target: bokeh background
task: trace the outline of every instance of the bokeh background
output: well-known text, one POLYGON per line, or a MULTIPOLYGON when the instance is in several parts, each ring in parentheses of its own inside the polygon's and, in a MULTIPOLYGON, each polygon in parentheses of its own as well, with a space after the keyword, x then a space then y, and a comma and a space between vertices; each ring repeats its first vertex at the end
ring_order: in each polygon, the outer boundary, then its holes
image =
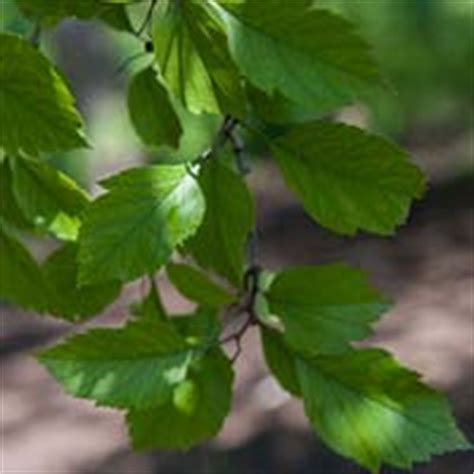
MULTIPOLYGON (((474 165, 473 161, 474 3, 470 0, 319 0, 320 4, 339 11, 351 18, 375 47, 375 54, 397 93, 372 98, 368 104, 353 106, 340 112, 339 119, 371 129, 390 137, 408 149, 430 178, 430 187, 425 199, 415 205, 409 221, 394 238, 384 239, 364 235, 350 239, 337 237, 312 223, 286 189, 269 159, 255 160, 249 182, 257 197, 261 234, 259 238, 259 260, 272 270, 290 264, 313 263, 343 260, 370 270, 373 282, 396 300, 396 305, 383 319, 370 343, 380 345, 394 352, 398 358, 424 374, 425 381, 447 392, 462 429, 474 440, 473 339, 473 292, 474 272, 473 243, 474 165)), ((73 330, 66 324, 28 313, 0 301, 2 325, 0 360, 2 375, 1 447, 4 473, 36 473, 251 474, 351 474, 365 471, 327 451, 310 431, 299 403, 290 400, 266 373, 255 334, 248 334, 244 342, 244 354, 237 363, 238 376, 233 411, 218 438, 187 453, 131 453, 119 414, 67 397, 31 356, 34 350, 73 330)), ((128 119, 125 95, 128 78, 144 58, 134 61, 122 73, 118 72, 125 59, 143 50, 142 44, 125 34, 113 31, 95 22, 68 21, 43 36, 43 48, 65 72, 87 122, 87 129, 94 149, 44 157, 92 191, 97 177, 139 163, 158 159, 142 149, 128 119)), ((415 467, 418 474, 461 474, 474 472, 474 461, 470 452, 437 457, 428 465, 415 467)), ((119 301, 91 324, 117 324, 124 319, 128 302, 144 292, 140 284, 128 285, 119 301)), ((29 35, 34 27, 19 16, 13 0, 0 0, 1 29, 29 35)), ((184 309, 188 304, 160 277, 167 306, 174 310, 184 309)), ((51 243, 30 241, 39 259, 52 249, 51 243)), ((138 9, 134 13, 138 19, 144 13, 138 9)), ((387 468, 385 474, 398 472, 387 468)))

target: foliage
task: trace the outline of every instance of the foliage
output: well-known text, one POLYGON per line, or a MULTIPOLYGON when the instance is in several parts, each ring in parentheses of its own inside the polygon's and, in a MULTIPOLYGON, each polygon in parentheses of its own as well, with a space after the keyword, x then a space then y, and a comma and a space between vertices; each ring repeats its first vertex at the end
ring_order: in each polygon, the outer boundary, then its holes
POLYGON ((71 337, 39 354, 39 360, 70 394, 124 410, 134 448, 185 449, 217 433, 231 406, 233 363, 240 353, 240 339, 252 325, 259 329, 268 366, 284 388, 303 401, 310 422, 323 441, 340 454, 354 459, 375 474, 385 464, 407 468, 436 454, 470 447, 455 425, 444 398, 382 350, 354 348, 353 343, 366 337, 389 303, 360 270, 341 264, 283 269, 275 274, 259 267, 255 253, 256 221, 253 198, 244 179, 253 158, 243 139, 257 136, 274 158, 286 182, 316 223, 341 234, 352 235, 361 230, 389 236, 405 221, 412 200, 423 195, 424 177, 404 151, 385 139, 348 126, 321 119, 327 113, 385 87, 385 81, 372 58, 369 47, 347 20, 314 6, 311 0, 166 0, 145 2, 145 21, 137 27, 128 16, 134 0, 41 1, 16 0, 21 11, 41 28, 48 28, 69 17, 103 20, 110 26, 144 39, 147 51, 153 50, 153 61, 129 80, 128 103, 131 121, 144 146, 159 153, 161 164, 130 169, 99 182, 105 192, 94 199, 49 164, 44 154, 88 146, 72 93, 57 68, 36 48, 38 28, 31 42, 9 33, 0 34, 0 76, 1 120, 0 297, 25 308, 77 323, 93 317, 118 297, 122 285, 141 278, 151 282, 149 294, 130 308, 130 320, 121 328, 95 328, 71 337), (197 304, 194 314, 170 316, 161 302, 155 276, 165 266, 169 280, 182 294, 197 304), (38 263, 21 240, 25 233, 51 236, 64 243, 43 263, 38 263), (220 347, 235 341, 237 350, 230 359, 220 347), (230 334, 226 321, 242 324, 230 334))

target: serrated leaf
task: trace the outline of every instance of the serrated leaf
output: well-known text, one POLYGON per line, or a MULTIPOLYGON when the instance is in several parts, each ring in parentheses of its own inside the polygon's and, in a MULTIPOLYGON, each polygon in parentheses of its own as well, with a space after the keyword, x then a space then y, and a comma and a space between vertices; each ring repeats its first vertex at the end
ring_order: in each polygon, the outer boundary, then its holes
POLYGON ((168 95, 167 91, 157 76, 156 72, 152 68, 148 68, 141 71, 133 77, 129 87, 128 96, 128 108, 131 120, 137 133, 146 145, 158 146, 167 144, 175 148, 179 145, 179 141, 182 131, 178 116, 175 111, 168 95))
POLYGON ((45 312, 52 296, 49 286, 43 277, 42 271, 33 257, 23 244, 9 231, 4 223, 0 219, 0 297, 23 308, 34 310, 40 313, 45 312))
POLYGON ((13 190, 18 204, 24 214, 37 228, 51 233, 62 240, 76 240, 81 222, 80 215, 89 204, 87 194, 70 178, 41 160, 17 157, 11 161, 12 168, 13 190))
POLYGON ((372 135, 352 126, 319 122, 315 122, 298 126, 272 143, 272 149, 281 170, 288 185, 300 199, 306 211, 320 224, 336 232, 351 235, 356 233, 359 229, 383 235, 391 235, 396 227, 405 221, 412 199, 420 197, 424 190, 424 179, 420 170, 410 162, 409 157, 404 151, 383 138, 372 135))
POLYGON ((39 360, 58 381, 68 393, 77 397, 95 400, 98 404, 122 408, 133 408, 142 409, 165 403, 172 395, 174 388, 185 379, 190 365, 198 351, 189 346, 184 339, 171 324, 147 319, 134 321, 119 329, 93 329, 86 333, 74 336, 62 343, 40 353, 39 360))
POLYGON ((199 179, 206 201, 206 210, 202 224, 195 235, 187 242, 186 246, 201 267, 213 270, 220 275, 226 278, 232 283, 239 286, 243 277, 245 247, 249 234, 254 224, 254 208, 252 198, 243 180, 232 171, 216 159, 211 159, 202 168, 199 179))
POLYGON ((77 287, 77 256, 78 248, 76 243, 68 243, 49 256, 42 268, 45 276, 55 293, 56 297, 50 300, 47 309, 49 314, 74 322, 79 322, 98 314, 117 298, 120 292, 121 286, 118 282, 111 282, 95 285, 89 285, 81 287, 77 287))
POLYGON ((153 39, 155 55, 162 75, 170 89, 186 108, 194 113, 206 112, 220 114, 230 114, 236 117, 242 117, 245 112, 245 99, 238 72, 230 57, 226 47, 227 40, 220 24, 207 10, 207 3, 185 1, 183 2, 160 2, 155 13, 153 23, 153 39))
POLYGON ((210 347, 218 345, 218 340, 221 330, 221 326, 216 309, 207 307, 199 307, 196 311, 190 314, 180 315, 171 319, 172 323, 185 338, 188 343, 194 346, 210 347))
POLYGON ((265 360, 272 374, 279 382, 283 388, 293 395, 299 397, 301 396, 301 389, 297 371, 295 356, 285 342, 282 335, 274 331, 262 327, 261 332, 261 340, 264 352, 265 360))
POLYGON ((231 304, 237 298, 226 289, 210 280, 207 275, 196 269, 188 265, 182 264, 169 264, 167 267, 167 273, 170 280, 175 287, 187 298, 201 305, 212 307, 218 307, 231 304))
POLYGON ((313 266, 295 267, 284 271, 277 275, 267 295, 271 313, 278 316, 285 328, 284 337, 294 348, 311 353, 330 353, 348 350, 350 342, 360 340, 371 334, 370 324, 376 320, 388 307, 388 301, 376 290, 370 286, 365 275, 362 271, 340 264, 313 266))
POLYGON ((219 12, 226 26, 231 54, 245 76, 257 87, 272 95, 276 90, 298 103, 312 107, 320 113, 327 112, 366 94, 369 89, 382 87, 383 83, 379 72, 370 54, 369 47, 355 32, 352 24, 343 18, 327 11, 313 8, 312 0, 248 0, 244 2, 234 2, 222 1, 219 12))
POLYGON ((401 366, 385 351, 369 349, 352 352, 344 355, 318 357, 311 360, 297 360, 297 367, 306 413, 319 436, 334 450, 340 454, 354 459, 373 473, 379 473, 383 463, 410 470, 414 462, 428 461, 430 456, 471 447, 454 423, 448 404, 443 396, 420 382, 417 375, 401 366))
POLYGON ((126 417, 133 446, 137 449, 188 449, 193 445, 215 435, 219 430, 230 408, 233 376, 230 364, 220 351, 215 351, 201 359, 198 367, 191 370, 187 380, 175 389, 173 399, 161 406, 143 411, 133 410, 126 417))
POLYGON ((150 166, 128 170, 101 183, 110 191, 93 202, 85 216, 83 225, 81 229, 79 259, 80 264, 79 277, 80 284, 95 283, 111 280, 130 281, 144 274, 152 274, 168 260, 174 248, 195 232, 202 220, 205 207, 203 195, 195 179, 187 173, 183 166, 150 166))
POLYGON ((87 146, 82 127, 82 120, 75 106, 75 100, 60 75, 54 67, 45 57, 26 41, 14 35, 1 33, 0 38, 0 101, 5 119, 0 122, 0 145, 7 153, 16 154, 22 151, 30 155, 37 155, 42 152, 58 152, 87 146))

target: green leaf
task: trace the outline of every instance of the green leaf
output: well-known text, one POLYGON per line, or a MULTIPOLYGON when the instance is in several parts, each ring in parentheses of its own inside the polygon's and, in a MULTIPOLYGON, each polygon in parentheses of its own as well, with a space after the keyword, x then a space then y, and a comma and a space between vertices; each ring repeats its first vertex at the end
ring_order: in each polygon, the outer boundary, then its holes
POLYGON ((232 389, 233 373, 229 362, 220 351, 215 351, 202 359, 197 367, 192 369, 187 379, 176 388, 172 399, 167 404, 141 411, 131 410, 127 416, 130 436, 135 449, 186 449, 215 435, 219 430, 230 408, 232 389))
POLYGON ((172 99, 173 106, 179 118, 183 132, 180 138, 179 145, 177 149, 167 146, 161 146, 156 151, 157 161, 164 163, 175 164, 189 162, 195 160, 212 147, 216 134, 218 131, 222 120, 220 116, 202 113, 198 115, 190 112, 183 107, 178 100, 172 99))
POLYGON ((50 289, 43 277, 42 271, 27 249, 14 236, 0 220, 0 297, 23 308, 34 310, 41 313, 46 311, 50 301, 51 295, 50 289))
POLYGON ((327 112, 363 96, 374 87, 378 88, 384 83, 370 54, 369 47, 355 32, 350 22, 328 11, 315 9, 311 0, 248 0, 244 2, 222 1, 219 12, 224 21, 228 35, 230 52, 243 73, 253 85, 272 95, 277 91, 298 103, 312 107, 321 113, 327 112))
POLYGON ((13 191, 13 179, 9 161, 8 159, 4 159, 0 164, 0 217, 4 219, 9 224, 22 230, 26 230, 30 231, 34 230, 34 226, 28 221, 19 207, 13 191))
POLYGON ((147 319, 137 320, 120 329, 94 329, 84 334, 73 336, 61 344, 42 352, 39 356, 39 360, 58 381, 68 393, 77 397, 95 400, 98 404, 122 408, 132 408, 143 409, 164 403, 172 397, 174 388, 185 379, 191 362, 197 357, 198 351, 189 346, 184 339, 171 324, 147 319))
POLYGON ((188 265, 182 264, 169 264, 167 267, 167 273, 169 278, 172 283, 185 297, 202 305, 212 307, 218 307, 234 303, 236 298, 226 289, 210 280, 208 276, 200 271, 188 265))
POLYGON ((129 308, 132 315, 138 318, 150 319, 155 320, 167 321, 168 317, 164 307, 157 289, 151 288, 147 296, 140 301, 132 303, 129 308))
POLYGON ((60 75, 50 62, 30 44, 19 37, 9 34, 0 34, 0 101, 5 118, 0 124, 0 145, 7 153, 16 154, 23 151, 31 155, 36 155, 42 152, 58 152, 88 146, 82 128, 82 120, 75 107, 74 99, 60 75))
POLYGON ((291 350, 286 344, 282 336, 276 332, 262 327, 261 332, 261 339, 263 347, 265 359, 271 372, 280 383, 283 388, 296 397, 301 397, 301 389, 297 371, 295 357, 291 350))
POLYGON ((245 98, 237 69, 233 63, 226 47, 227 40, 220 24, 207 10, 207 4, 203 2, 182 1, 184 2, 159 2, 153 23, 153 40, 156 57, 162 74, 169 88, 187 109, 194 113, 206 112, 220 114, 230 114, 236 117, 242 117, 245 113, 245 98))
POLYGON ((18 204, 26 217, 38 228, 50 232, 60 239, 67 240, 76 240, 81 222, 80 215, 89 204, 87 194, 70 178, 43 161, 35 159, 17 157, 11 161, 13 177, 13 190, 18 204))
POLYGON ((297 360, 297 368, 304 400, 305 411, 316 431, 331 448, 340 454, 354 459, 373 473, 378 473, 383 463, 410 470, 414 462, 428 461, 432 455, 463 449, 467 449, 471 446, 456 427, 445 398, 419 381, 418 375, 401 366, 386 352, 379 350, 361 350, 342 355, 318 357, 311 360, 297 360))
POLYGON ((119 5, 119 3, 132 3, 130 2, 114 2, 107 0, 16 0, 21 12, 32 21, 46 28, 55 26, 59 22, 67 18, 77 18, 83 20, 87 20, 97 18, 102 20, 111 26, 120 30, 128 31, 132 31, 133 29, 125 9, 125 5, 119 5))
POLYGON ((388 302, 381 294, 370 286, 364 273, 342 264, 291 268, 277 275, 267 295, 271 313, 278 316, 284 325, 286 340, 296 349, 313 353, 330 353, 348 350, 351 341, 360 340, 371 334, 370 323, 376 320, 388 307, 388 302))
POLYGON ((120 283, 114 282, 77 287, 77 256, 78 248, 76 243, 67 243, 56 251, 48 258, 43 266, 44 275, 54 290, 56 297, 50 300, 48 307, 48 313, 73 322, 79 322, 98 314, 118 297, 121 287, 120 283))
POLYGON ((351 126, 319 122, 315 122, 299 126, 275 141, 272 146, 273 152, 288 185, 300 199, 307 212, 321 225, 339 233, 353 235, 360 229, 383 235, 392 234, 397 226, 405 221, 412 199, 421 197, 424 189, 424 178, 419 169, 409 161, 409 156, 395 145, 380 137, 370 135, 359 129, 351 126))
POLYGON ((130 84, 128 95, 128 107, 130 116, 136 131, 145 144, 155 146, 163 145, 167 144, 176 148, 179 143, 180 136, 182 132, 181 126, 177 115, 169 98, 167 91, 152 68, 147 68, 135 75, 130 84))
POLYGON ((171 319, 171 321, 182 335, 185 337, 187 342, 193 346, 201 346, 207 348, 218 345, 218 341, 221 330, 221 326, 216 309, 205 307, 200 307, 193 313, 185 315, 180 315, 171 319))
POLYGON ((232 171, 216 159, 211 159, 203 167, 198 178, 206 199, 206 210, 203 222, 194 236, 187 242, 186 247, 200 265, 204 268, 213 270, 234 284, 240 287, 244 269, 244 256, 245 246, 250 232, 254 224, 254 208, 252 198, 243 180, 232 171))
POLYGON ((85 216, 83 225, 81 229, 79 259, 80 264, 79 277, 80 284, 94 283, 111 280, 130 281, 143 275, 153 273, 168 260, 174 248, 194 233, 202 220, 205 207, 203 195, 195 179, 186 172, 184 166, 150 166, 128 170, 101 183, 110 191, 93 202, 85 216))

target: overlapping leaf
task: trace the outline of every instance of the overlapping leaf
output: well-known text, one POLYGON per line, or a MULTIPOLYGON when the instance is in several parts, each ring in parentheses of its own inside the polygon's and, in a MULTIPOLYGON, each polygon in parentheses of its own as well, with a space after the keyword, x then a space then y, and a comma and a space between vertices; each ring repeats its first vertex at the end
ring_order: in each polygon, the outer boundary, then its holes
POLYGON ((241 282, 244 269, 244 263, 245 245, 254 222, 254 210, 251 196, 242 179, 216 159, 212 159, 204 165, 198 179, 206 198, 206 210, 203 222, 195 235, 187 242, 186 247, 201 266, 213 270, 238 286, 241 282))
POLYGON ((95 283, 113 280, 130 281, 144 274, 153 273, 168 260, 174 248, 195 232, 202 220, 205 206, 203 195, 195 179, 188 174, 183 166, 150 166, 126 171, 102 183, 109 191, 94 202, 85 217, 84 223, 81 229, 79 259, 80 263, 79 280, 81 284, 95 283))
POLYGON ((49 61, 26 41, 14 35, 8 34, 0 34, 0 102, 1 106, 0 137, 0 147, 13 154, 23 151, 31 155, 36 155, 42 152, 57 152, 87 146, 82 127, 81 118, 74 105, 74 99, 60 75, 49 61))
POLYGON ((61 384, 67 392, 75 396, 93 400, 102 405, 118 407, 143 409, 164 403, 169 400, 175 387, 185 379, 189 366, 195 355, 195 351, 171 325, 157 320, 143 319, 129 323, 126 327, 116 329, 95 329, 83 334, 74 336, 58 346, 43 351, 38 359, 61 384))
POLYGON ((161 73, 170 89, 188 110, 195 113, 203 112, 229 114, 240 117, 245 113, 245 99, 239 78, 239 74, 226 48, 227 39, 218 21, 207 12, 206 2, 182 1, 184 2, 160 2, 154 17, 153 34, 154 49, 161 73))
POLYGON ((76 240, 81 221, 80 216, 89 204, 87 194, 70 178, 41 160, 17 157, 11 161, 12 169, 12 180, 13 190, 16 200, 24 215, 38 228, 50 232, 62 240, 76 240))
POLYGON ((340 264, 310 267, 297 267, 288 269, 277 275, 267 294, 271 313, 279 317, 285 328, 285 337, 293 347, 313 353, 329 353, 347 350, 351 341, 361 340, 371 333, 370 326, 388 307, 388 302, 381 294, 370 286, 364 273, 359 270, 340 264))

